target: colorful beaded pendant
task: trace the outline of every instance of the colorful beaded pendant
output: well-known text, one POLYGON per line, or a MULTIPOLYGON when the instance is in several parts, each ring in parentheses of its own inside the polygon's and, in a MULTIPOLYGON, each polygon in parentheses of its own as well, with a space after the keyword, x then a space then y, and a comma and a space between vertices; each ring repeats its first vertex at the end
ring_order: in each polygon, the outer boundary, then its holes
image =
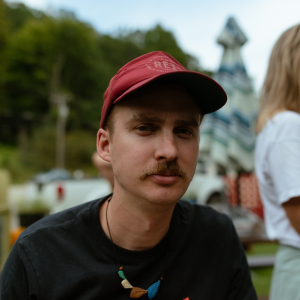
MULTIPOLYGON (((115 245, 112 239, 112 237, 110 231, 108 222, 107 215, 108 206, 111 200, 111 199, 112 198, 108 199, 108 203, 106 209, 106 218, 107 226, 111 241, 113 246, 117 261, 118 261, 120 267, 119 268, 118 274, 121 279, 123 279, 121 283, 121 284, 124 288, 125 289, 131 289, 130 296, 132 298, 139 298, 145 294, 147 293, 149 299, 153 299, 157 293, 161 282, 164 278, 162 277, 156 282, 149 287, 147 291, 141 288, 132 286, 125 276, 123 269, 123 268, 120 264, 116 251, 115 245)), ((167 248, 168 250, 168 246, 167 244, 167 248)), ((166 261, 165 259, 165 263, 166 265, 166 261)), ((165 266, 164 264, 164 268, 165 270, 165 266)), ((166 253, 167 255, 167 250, 166 253)))
POLYGON ((153 299, 157 293, 161 282, 162 278, 153 284, 146 290, 137 287, 133 287, 126 278, 124 273, 123 271, 123 267, 120 267, 118 273, 120 278, 124 280, 121 282, 122 286, 126 289, 131 289, 130 297, 133 298, 139 298, 145 294, 148 293, 148 297, 149 299, 153 299))

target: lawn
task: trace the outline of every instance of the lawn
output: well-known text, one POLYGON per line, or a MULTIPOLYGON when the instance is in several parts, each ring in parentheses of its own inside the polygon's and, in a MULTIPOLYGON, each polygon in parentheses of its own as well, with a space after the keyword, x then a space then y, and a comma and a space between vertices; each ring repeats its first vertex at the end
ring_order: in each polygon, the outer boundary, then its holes
MULTIPOLYGON (((251 274, 254 286, 257 293, 258 297, 261 297, 268 296, 270 287, 271 279, 273 268, 271 267, 266 267, 262 268, 251 268, 251 274)), ((247 257, 248 256, 259 255, 266 255, 275 254, 277 250, 278 246, 276 243, 263 243, 259 244, 253 244, 253 245, 250 250, 246 252, 247 257)))
POLYGON ((268 296, 270 287, 272 272, 273 272, 273 268, 272 267, 269 267, 265 268, 256 268, 251 269, 251 275, 254 286, 258 297, 268 296))

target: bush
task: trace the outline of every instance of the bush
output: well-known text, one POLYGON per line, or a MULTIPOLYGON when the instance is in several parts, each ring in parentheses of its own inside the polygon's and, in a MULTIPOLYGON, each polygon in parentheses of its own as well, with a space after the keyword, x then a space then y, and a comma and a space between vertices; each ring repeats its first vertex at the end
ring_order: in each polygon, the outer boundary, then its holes
MULTIPOLYGON (((34 174, 48 171, 51 169, 55 168, 56 134, 54 127, 44 127, 35 130, 31 138, 26 141, 25 145, 19 148, 0 144, 0 167, 8 170, 11 174, 13 183, 29 180, 34 174)), ((96 151, 96 131, 94 134, 87 131, 74 131, 66 134, 65 147, 65 168, 71 172, 77 169, 83 170, 87 176, 96 176, 98 172, 91 162, 91 157, 94 151, 96 151)))
POLYGON ((75 132, 71 133, 66 136, 66 156, 65 160, 66 164, 66 168, 72 170, 81 169, 85 169, 92 165, 91 158, 92 154, 96 151, 96 133, 92 134, 88 132, 80 131, 75 132))
MULTIPOLYGON (((28 168, 37 172, 43 172, 55 168, 56 137, 55 128, 47 127, 45 128, 37 129, 28 143, 25 149, 21 151, 20 155, 23 166, 28 168)), ((75 131, 66 134, 65 145, 65 169, 72 171, 78 169, 82 169, 96 176, 97 172, 92 165, 91 158, 93 152, 96 151, 96 134, 91 134, 90 132, 80 131, 75 131)))

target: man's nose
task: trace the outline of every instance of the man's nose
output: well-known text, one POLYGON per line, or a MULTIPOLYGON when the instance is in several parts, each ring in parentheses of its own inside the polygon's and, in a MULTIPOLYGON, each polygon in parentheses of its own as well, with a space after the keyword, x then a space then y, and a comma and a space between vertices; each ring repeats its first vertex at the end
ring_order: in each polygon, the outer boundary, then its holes
POLYGON ((158 160, 165 160, 170 161, 176 159, 178 156, 178 150, 175 139, 173 133, 166 133, 166 132, 161 134, 157 142, 155 154, 155 158, 158 160))

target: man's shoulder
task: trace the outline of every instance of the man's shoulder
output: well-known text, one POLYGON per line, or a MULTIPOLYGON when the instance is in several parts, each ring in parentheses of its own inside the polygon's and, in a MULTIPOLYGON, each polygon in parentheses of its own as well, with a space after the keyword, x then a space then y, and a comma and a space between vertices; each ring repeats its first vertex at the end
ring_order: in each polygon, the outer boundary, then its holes
POLYGON ((184 200, 179 200, 177 208, 179 213, 184 220, 189 223, 193 226, 203 229, 203 225, 205 228, 214 229, 212 228, 221 229, 232 228, 232 222, 230 218, 226 215, 217 211, 211 207, 203 205, 190 203, 184 200))
POLYGON ((87 220, 88 222, 89 216, 89 212, 94 205, 101 202, 104 198, 100 198, 74 207, 68 209, 48 216, 41 219, 30 226, 19 235, 19 241, 23 240, 27 238, 46 231, 50 229, 59 229, 70 226, 74 225, 75 222, 87 220))
POLYGON ((239 242, 235 229, 231 220, 227 215, 223 214, 208 206, 187 203, 186 201, 179 201, 178 206, 179 218, 177 217, 173 228, 175 228, 175 233, 177 237, 177 243, 183 247, 190 245, 189 248, 193 250, 193 247, 205 255, 218 255, 219 248, 226 249, 232 252, 234 247, 238 246, 239 242))

